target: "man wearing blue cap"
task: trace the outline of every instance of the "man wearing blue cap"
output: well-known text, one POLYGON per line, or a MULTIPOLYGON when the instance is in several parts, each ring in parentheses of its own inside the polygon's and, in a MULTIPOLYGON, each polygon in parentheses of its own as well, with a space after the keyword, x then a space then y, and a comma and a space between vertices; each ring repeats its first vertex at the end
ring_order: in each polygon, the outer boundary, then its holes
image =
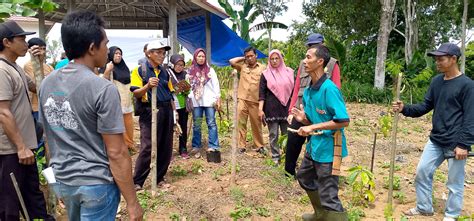
POLYGON ((421 215, 431 217, 434 213, 432 198, 433 175, 436 169, 447 159, 448 163, 448 178, 447 187, 449 191, 443 221, 450 221, 461 215, 463 201, 465 170, 466 158, 474 142, 474 88, 474 84, 472 80, 459 70, 457 62, 461 55, 460 49, 456 44, 444 43, 436 50, 427 54, 435 58, 437 69, 442 73, 434 77, 422 103, 411 105, 404 105, 402 101, 393 102, 393 111, 400 112, 405 116, 412 117, 419 117, 433 110, 432 128, 429 139, 425 146, 420 160, 418 164, 415 181, 417 198, 416 207, 404 212, 407 216, 421 215), (446 158, 450 155, 454 155, 454 158, 446 158))
MULTIPOLYGON (((28 97, 28 90, 36 92, 35 84, 15 62, 18 57, 25 56, 28 49, 28 45, 25 41, 26 35, 34 34, 34 32, 26 32, 17 24, 13 21, 7 21, 0 24, 0 142, 0 220, 19 220, 20 203, 10 177, 10 173, 14 174, 16 178, 25 203, 26 209, 31 220, 36 219, 55 220, 47 214, 45 199, 39 188, 39 177, 33 150, 37 148, 37 144, 34 119, 33 120, 31 104, 28 97)), ((38 47, 34 47, 36 49, 31 51, 33 55, 39 55, 38 47)))
MULTIPOLYGON (((291 109, 295 107, 300 109, 300 104, 302 103, 302 99, 304 90, 311 84, 311 79, 309 73, 305 70, 304 65, 302 60, 299 67, 296 77, 295 81, 295 85, 293 91, 289 109, 288 122, 290 124, 289 128, 298 129, 303 125, 297 121, 293 121, 293 116, 291 113, 291 109)), ((296 164, 302 148, 306 138, 293 133, 289 133, 288 136, 287 147, 287 151, 285 157, 285 169, 288 174, 295 175, 296 164)), ((324 70, 328 78, 339 88, 341 87, 340 78, 340 70, 338 62, 336 59, 331 57, 329 61, 324 70)), ((313 33, 308 36, 306 44, 307 48, 311 48, 324 43, 324 36, 318 33, 313 33)))

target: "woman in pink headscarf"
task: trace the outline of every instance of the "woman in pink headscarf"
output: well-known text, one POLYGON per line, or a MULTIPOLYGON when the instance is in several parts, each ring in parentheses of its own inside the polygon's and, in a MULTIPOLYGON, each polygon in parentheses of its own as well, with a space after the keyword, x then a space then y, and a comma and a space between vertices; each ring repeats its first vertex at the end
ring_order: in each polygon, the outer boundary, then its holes
POLYGON ((263 73, 260 80, 259 101, 259 117, 262 119, 263 123, 268 125, 269 133, 269 141, 271 149, 273 161, 278 164, 280 160, 280 148, 277 143, 279 135, 279 128, 282 135, 287 133, 288 124, 287 120, 289 103, 294 83, 294 74, 293 70, 285 65, 282 54, 279 50, 275 49, 270 52, 267 68, 263 73))

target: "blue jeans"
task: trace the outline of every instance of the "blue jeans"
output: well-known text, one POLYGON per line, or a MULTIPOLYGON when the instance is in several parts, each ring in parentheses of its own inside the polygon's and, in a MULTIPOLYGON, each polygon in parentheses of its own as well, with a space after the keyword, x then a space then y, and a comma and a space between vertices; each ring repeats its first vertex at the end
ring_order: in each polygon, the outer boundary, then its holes
MULTIPOLYGON (((415 180, 417 200, 417 209, 422 212, 427 213, 433 213, 432 195, 433 177, 435 171, 442 163, 445 159, 443 154, 447 151, 452 151, 437 145, 428 140, 427 144, 426 144, 417 168, 416 176, 415 180)), ((466 160, 457 160, 453 158, 447 160, 448 162, 448 176, 447 187, 449 192, 446 204, 445 215, 447 217, 458 217, 461 213, 463 202, 465 168, 466 160)))
POLYGON ((117 211, 120 200, 120 191, 115 183, 111 184, 90 185, 80 186, 71 186, 59 183, 50 184, 57 197, 62 199, 67 209, 68 217, 70 221, 93 221, 97 220, 114 221, 116 216, 117 211))
POLYGON ((192 148, 201 148, 201 139, 202 135, 201 131, 201 127, 203 119, 204 113, 206 117, 206 121, 208 128, 208 147, 217 150, 219 147, 218 135, 217 126, 215 118, 215 109, 212 107, 194 107, 193 112, 193 129, 192 148))

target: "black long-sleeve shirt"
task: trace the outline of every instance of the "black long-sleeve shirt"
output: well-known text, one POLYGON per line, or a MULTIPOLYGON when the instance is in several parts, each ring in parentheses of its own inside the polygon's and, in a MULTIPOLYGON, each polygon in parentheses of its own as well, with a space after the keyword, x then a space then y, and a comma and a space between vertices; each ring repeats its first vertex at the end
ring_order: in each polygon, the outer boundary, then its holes
POLYGON ((415 105, 406 105, 403 109, 401 113, 406 116, 411 117, 419 117, 433 110, 432 124, 433 126, 430 136, 431 141, 440 147, 452 149, 459 147, 471 151, 471 147, 474 143, 474 82, 464 74, 449 80, 444 80, 444 74, 439 74, 433 78, 423 102, 415 105))

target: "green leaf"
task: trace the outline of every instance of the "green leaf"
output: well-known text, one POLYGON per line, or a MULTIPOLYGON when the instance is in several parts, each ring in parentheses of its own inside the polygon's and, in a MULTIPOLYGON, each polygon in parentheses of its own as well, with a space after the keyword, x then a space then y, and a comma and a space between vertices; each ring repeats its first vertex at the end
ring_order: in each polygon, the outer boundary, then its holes
POLYGON ((29 8, 24 8, 22 13, 20 14, 25 17, 30 17, 36 15, 36 12, 33 10, 29 8))
POLYGON ((44 2, 43 3, 41 7, 44 12, 51 12, 58 8, 59 6, 58 4, 53 2, 46 1, 44 2))
POLYGON ((367 185, 368 184, 370 179, 369 178, 367 174, 367 173, 362 172, 361 174, 360 172, 361 179, 363 184, 367 185))
POLYGON ((372 191, 368 190, 365 191, 365 196, 366 196, 369 202, 374 202, 375 198, 375 196, 372 191))

